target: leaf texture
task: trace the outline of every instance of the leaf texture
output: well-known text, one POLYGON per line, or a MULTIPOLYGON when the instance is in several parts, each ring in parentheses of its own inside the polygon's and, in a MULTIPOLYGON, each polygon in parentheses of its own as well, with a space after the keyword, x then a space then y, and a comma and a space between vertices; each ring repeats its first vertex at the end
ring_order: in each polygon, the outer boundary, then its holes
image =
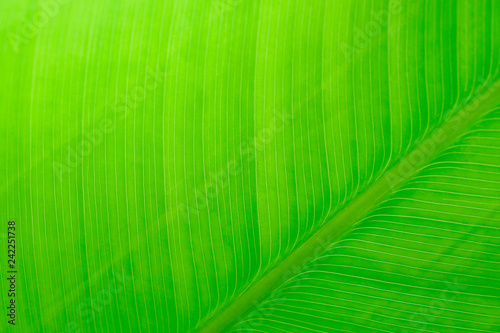
MULTIPOLYGON (((499 249, 500 138, 499 133, 500 3, 495 0, 375 0, 260 1, 232 0, 50 1, 6 1, 0 4, 2 46, 0 131, 3 139, 0 149, 0 212, 4 221, 15 220, 18 225, 18 330, 30 332, 500 332, 499 249)), ((8 306, 7 284, 1 284, 2 307, 8 306)))

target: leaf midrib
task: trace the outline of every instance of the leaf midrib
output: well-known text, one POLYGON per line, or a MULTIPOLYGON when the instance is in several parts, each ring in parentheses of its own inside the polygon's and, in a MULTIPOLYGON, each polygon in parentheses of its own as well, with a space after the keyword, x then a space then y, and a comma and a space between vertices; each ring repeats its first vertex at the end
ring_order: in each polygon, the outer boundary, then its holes
POLYGON ((211 318, 198 332, 203 333, 221 332, 231 326, 238 319, 251 310, 254 305, 263 299, 283 283, 301 267, 322 252, 330 245, 337 240, 361 219, 382 202, 384 198, 411 178, 413 174, 420 169, 457 139, 462 133, 500 101, 500 80, 493 84, 484 86, 480 93, 433 131, 407 155, 343 209, 332 216, 326 216, 324 225, 299 247, 244 292, 215 317, 211 318))

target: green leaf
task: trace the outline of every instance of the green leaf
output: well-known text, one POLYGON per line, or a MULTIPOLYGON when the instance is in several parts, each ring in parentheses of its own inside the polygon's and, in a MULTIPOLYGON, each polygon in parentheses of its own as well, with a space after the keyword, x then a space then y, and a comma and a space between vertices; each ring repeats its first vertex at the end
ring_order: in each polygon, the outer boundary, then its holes
MULTIPOLYGON (((6 249, 8 220, 16 224, 16 331, 35 332, 500 332, 500 4, 495 0, 429 0, 255 1, 227 0, 192 1, 101 1, 21 0, 0 3, 2 43, 0 93, 0 130, 3 140, 0 149, 0 212, 5 225, 0 234, 6 249)), ((3 309, 10 305, 9 284, 1 283, 3 309)), ((4 317, 1 330, 14 330, 4 317)), ((1 266, 2 276, 8 272, 6 257, 1 266)))

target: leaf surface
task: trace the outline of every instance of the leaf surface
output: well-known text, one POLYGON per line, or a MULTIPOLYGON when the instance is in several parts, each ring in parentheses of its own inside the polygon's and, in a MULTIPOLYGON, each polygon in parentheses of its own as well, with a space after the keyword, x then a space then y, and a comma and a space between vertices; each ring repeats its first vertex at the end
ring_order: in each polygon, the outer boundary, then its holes
MULTIPOLYGON (((225 332, 500 332, 500 112, 500 4, 495 0, 425 1, 382 0, 254 1, 230 0, 36 2, 25 0, 1 2, 0 13, 3 48, 0 87, 2 144, 0 148, 0 209, 3 221, 15 220, 19 228, 17 259, 22 270, 18 280, 19 330, 27 332, 225 332)), ((2 283, 2 306, 8 306, 7 286, 2 283)))

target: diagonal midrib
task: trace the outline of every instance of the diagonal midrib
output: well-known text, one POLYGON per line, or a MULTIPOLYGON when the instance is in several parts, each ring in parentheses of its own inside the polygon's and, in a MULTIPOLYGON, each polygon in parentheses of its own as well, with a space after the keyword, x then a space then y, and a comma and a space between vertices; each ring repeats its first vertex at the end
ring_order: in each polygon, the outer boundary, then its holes
POLYGON ((500 80, 495 83, 485 86, 477 96, 471 100, 427 136, 424 140, 372 185, 343 209, 334 215, 325 217, 325 224, 306 241, 237 298, 221 312, 198 331, 202 333, 221 332, 226 329, 279 286, 290 276, 291 270, 295 271, 320 253, 324 251, 326 246, 337 240, 360 219, 381 203, 384 198, 397 188, 410 179, 412 175, 424 166, 434 157, 446 148, 470 126, 500 101, 500 80))

